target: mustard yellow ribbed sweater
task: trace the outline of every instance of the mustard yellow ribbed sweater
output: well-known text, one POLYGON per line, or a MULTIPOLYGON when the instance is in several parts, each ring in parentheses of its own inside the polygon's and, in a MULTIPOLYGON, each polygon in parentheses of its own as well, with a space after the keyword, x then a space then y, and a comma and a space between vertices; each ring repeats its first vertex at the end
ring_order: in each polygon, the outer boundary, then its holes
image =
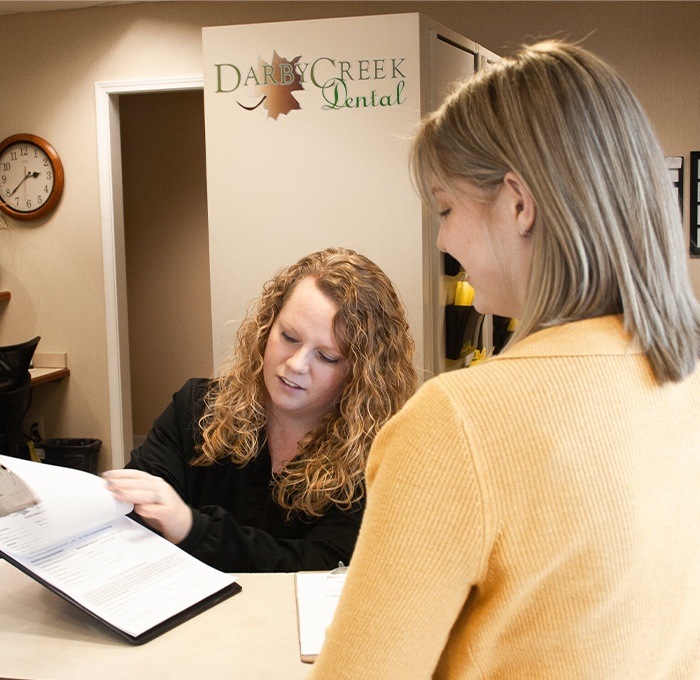
POLYGON ((402 680, 436 678, 643 680, 700 677, 700 371, 682 383, 658 387, 644 358, 631 346, 618 317, 604 317, 544 330, 525 339, 506 353, 480 365, 431 379, 378 435, 367 466, 368 505, 344 591, 323 650, 310 675, 315 680, 402 680))

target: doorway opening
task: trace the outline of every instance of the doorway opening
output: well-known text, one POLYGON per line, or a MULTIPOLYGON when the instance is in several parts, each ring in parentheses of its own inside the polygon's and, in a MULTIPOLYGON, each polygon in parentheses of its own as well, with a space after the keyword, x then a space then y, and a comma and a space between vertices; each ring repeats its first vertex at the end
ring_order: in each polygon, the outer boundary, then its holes
POLYGON ((203 123, 203 78, 96 83, 96 98, 109 386, 112 467, 122 467, 134 443, 149 430, 153 419, 164 409, 171 395, 188 377, 211 374, 212 351, 203 123))

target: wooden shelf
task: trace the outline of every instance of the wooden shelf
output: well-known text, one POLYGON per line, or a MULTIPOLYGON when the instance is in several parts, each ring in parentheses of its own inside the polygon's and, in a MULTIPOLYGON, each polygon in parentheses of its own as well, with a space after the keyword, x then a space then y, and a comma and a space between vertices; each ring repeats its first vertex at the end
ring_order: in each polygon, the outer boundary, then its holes
POLYGON ((33 367, 30 369, 31 381, 32 386, 39 385, 50 382, 59 381, 71 374, 67 366, 67 355, 64 353, 42 353, 36 352, 33 358, 33 367))
POLYGON ((70 370, 66 368, 39 367, 30 369, 31 381, 31 385, 35 386, 54 381, 59 381, 70 375, 70 370))
MULTIPOLYGON (((56 353, 47 354, 43 353, 38 353, 34 355, 34 367, 29 370, 31 377, 31 385, 36 386, 50 382, 59 381, 71 374, 67 366, 67 358, 66 354, 56 353)), ((0 301, 11 300, 11 292, 0 290, 0 301)))

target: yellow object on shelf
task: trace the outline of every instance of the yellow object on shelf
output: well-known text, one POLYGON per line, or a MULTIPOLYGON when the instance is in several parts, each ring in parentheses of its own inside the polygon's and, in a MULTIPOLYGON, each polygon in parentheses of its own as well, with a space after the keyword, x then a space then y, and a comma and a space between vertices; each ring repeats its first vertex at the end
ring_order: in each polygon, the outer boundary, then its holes
POLYGON ((460 306, 470 306, 473 304, 474 294, 474 288, 466 281, 458 281, 457 283, 455 297, 455 305, 460 306))
POLYGON ((484 361, 488 358, 486 352, 485 348, 481 350, 475 350, 473 356, 470 361, 468 365, 471 366, 484 361))
POLYGON ((30 459, 35 462, 42 462, 37 452, 33 441, 31 440, 27 442, 27 446, 29 451, 30 459))

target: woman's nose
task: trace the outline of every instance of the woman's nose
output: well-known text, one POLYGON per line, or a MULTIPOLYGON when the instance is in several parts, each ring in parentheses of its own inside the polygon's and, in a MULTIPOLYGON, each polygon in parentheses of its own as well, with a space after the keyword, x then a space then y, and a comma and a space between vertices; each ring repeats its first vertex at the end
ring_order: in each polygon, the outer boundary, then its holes
POLYGON ((296 373, 303 373, 307 371, 309 366, 309 359, 307 350, 304 348, 300 348, 292 354, 291 354, 287 361, 287 365, 296 373))

